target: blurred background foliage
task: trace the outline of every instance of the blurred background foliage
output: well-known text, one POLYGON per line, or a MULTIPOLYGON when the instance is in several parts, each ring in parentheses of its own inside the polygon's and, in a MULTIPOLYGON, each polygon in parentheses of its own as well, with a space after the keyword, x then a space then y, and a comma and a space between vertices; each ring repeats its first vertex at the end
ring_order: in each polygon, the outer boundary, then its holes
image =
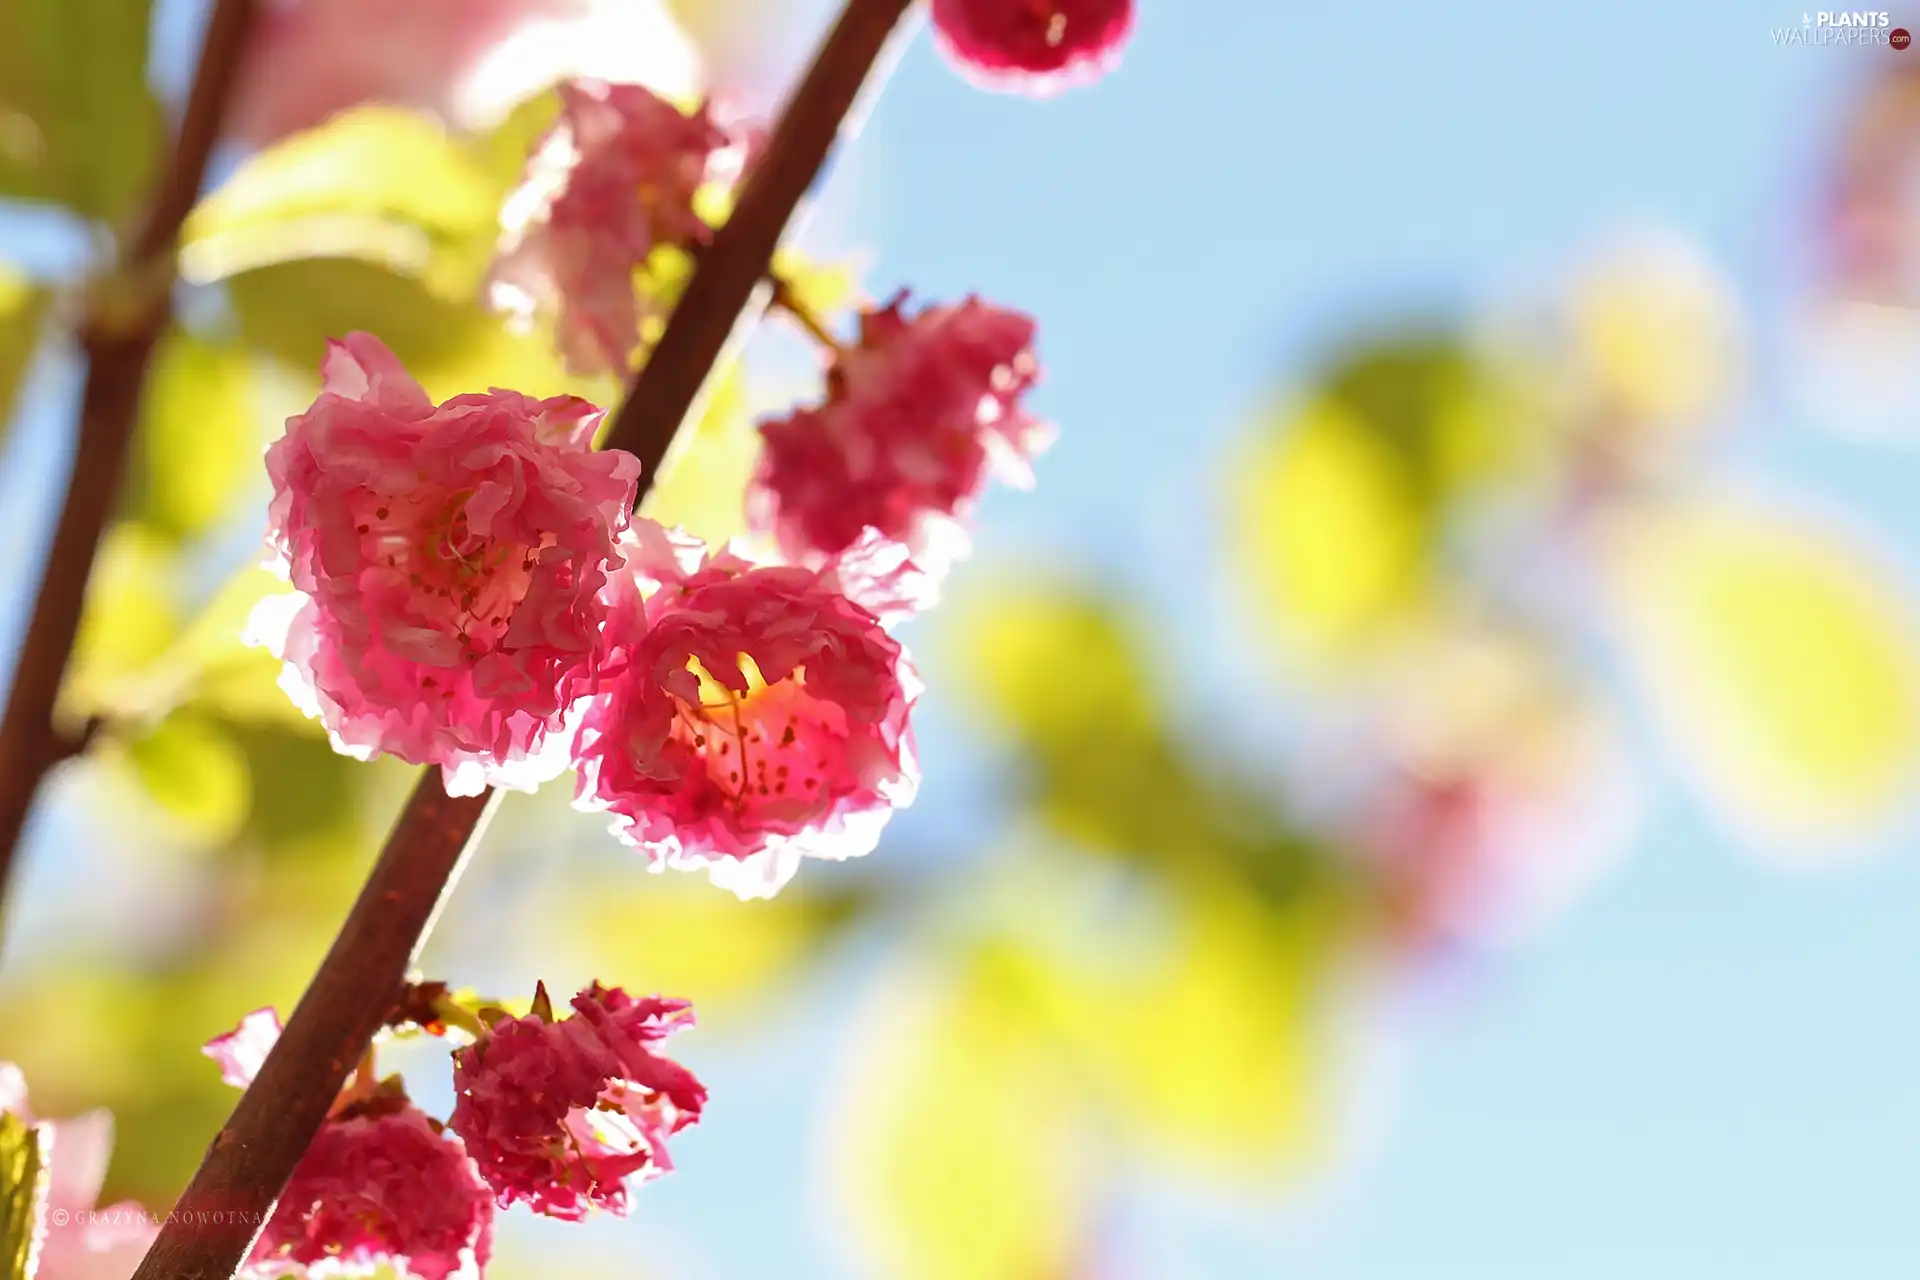
MULTIPOLYGON (((945 1280, 1060 1280, 1104 1274, 1099 1241, 1121 1169, 1149 1167, 1206 1183, 1282 1188, 1341 1144, 1346 1029, 1370 985, 1435 953, 1491 945, 1547 923, 1631 839, 1642 733, 1652 732, 1742 842, 1774 857, 1820 860, 1897 825, 1912 795, 1920 726, 1911 593, 1868 536, 1813 501, 1723 485, 1715 451, 1739 446, 1737 424, 1755 356, 1739 302, 1701 249, 1668 234, 1631 234, 1570 265, 1549 286, 1476 312, 1371 316, 1282 378, 1217 469, 1217 549, 1258 674, 1227 678, 1174 643, 1127 578, 1032 564, 964 573, 951 602, 918 629, 991 752, 1000 803, 980 848, 955 851, 889 841, 868 865, 813 869, 781 900, 742 905, 694 880, 646 875, 566 805, 565 788, 509 801, 433 949, 454 981, 602 980, 692 997, 705 1025, 687 1053, 747 1053, 807 976, 881 949, 838 998, 854 1010, 846 1062, 819 1085, 832 1213, 875 1274, 945 1280)), ((225 164, 185 229, 179 321, 158 350, 120 510, 97 567, 62 713, 108 726, 57 792, 81 805, 94 868, 131 887, 110 928, 36 935, 0 971, 0 1055, 24 1066, 43 1115, 109 1106, 120 1133, 108 1194, 168 1205, 233 1100, 197 1049, 249 1008, 292 1004, 346 909, 410 772, 341 759, 275 688, 275 663, 237 640, 251 604, 275 585, 255 561, 265 442, 312 397, 324 339, 353 328, 378 333, 437 398, 490 385, 611 402, 618 387, 564 372, 544 331, 511 332, 478 300, 502 202, 554 106, 541 93, 485 131, 457 132, 432 113, 370 102, 225 164)), ((0 198, 49 209, 103 247, 138 209, 167 114, 147 76, 151 12, 140 0, 5 0, 0 5, 0 198)), ((647 508, 714 540, 738 534, 755 419, 805 387, 771 335, 723 378, 647 508)), ((37 359, 64 358, 85 284, 0 260, 0 426, 37 359)), ((677 8, 717 67, 764 65, 766 5, 684 4, 677 8)), ((854 264, 789 253, 781 267, 821 313, 839 317, 864 294, 854 264)), ((1881 113, 1917 110, 1904 80, 1866 105, 1859 147, 1892 146, 1881 113)), ((671 299, 687 264, 662 259, 639 282, 671 299)), ((549 1274, 510 1233, 499 1273, 549 1274)), ((1895 199, 1865 180, 1853 203, 1895 199)))

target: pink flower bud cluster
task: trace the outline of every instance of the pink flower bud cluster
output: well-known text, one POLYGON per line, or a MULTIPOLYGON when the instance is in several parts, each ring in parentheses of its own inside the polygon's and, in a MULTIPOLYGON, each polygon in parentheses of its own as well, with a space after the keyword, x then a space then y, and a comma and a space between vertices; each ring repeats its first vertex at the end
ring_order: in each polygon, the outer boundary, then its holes
POLYGON ((1133 27, 1133 0, 932 0, 932 14, 937 44, 969 80, 985 88, 1043 96, 1096 80, 1116 66, 1133 27))
POLYGON ((955 306, 931 306, 908 317, 904 292, 884 307, 861 315, 859 343, 834 353, 823 402, 762 424, 763 452, 748 503, 757 525, 774 538, 787 560, 824 567, 850 553, 869 554, 875 543, 900 547, 913 566, 935 583, 967 543, 964 521, 992 476, 1021 487, 1032 483, 1031 459, 1050 442, 1053 430, 1021 409, 1021 401, 1038 377, 1032 318, 970 298, 955 306))
MULTIPOLYGON (((573 999, 573 1016, 555 1021, 542 993, 533 1014, 518 1019, 501 1015, 453 1056, 456 1105, 446 1125, 415 1107, 398 1077, 376 1082, 365 1068, 349 1081, 296 1167, 240 1274, 250 1280, 313 1274, 370 1275, 382 1266, 417 1280, 479 1280, 490 1258, 495 1208, 523 1203, 548 1216, 578 1221, 593 1210, 626 1213, 629 1185, 671 1170, 666 1138, 699 1119, 706 1090, 689 1071, 654 1051, 659 1042, 694 1020, 686 1001, 641 998, 595 984, 573 999)), ((262 1008, 204 1047, 229 1084, 249 1088, 280 1034, 274 1011, 262 1008)))
POLYGON ((555 1020, 539 1013, 498 1022, 474 1044, 454 1054, 455 1105, 450 1121, 501 1207, 523 1202, 544 1215, 578 1221, 594 1210, 625 1214, 630 1182, 651 1180, 672 1169, 666 1139, 699 1119, 707 1091, 689 1071, 654 1051, 658 1043, 694 1021, 687 1002, 656 997, 636 1000, 621 990, 594 985, 572 999, 573 1016, 555 1020))

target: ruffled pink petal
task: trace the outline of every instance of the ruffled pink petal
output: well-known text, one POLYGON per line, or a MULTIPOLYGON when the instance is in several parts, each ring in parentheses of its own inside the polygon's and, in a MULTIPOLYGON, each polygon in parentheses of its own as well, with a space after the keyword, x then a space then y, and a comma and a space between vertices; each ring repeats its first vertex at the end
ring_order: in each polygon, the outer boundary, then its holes
POLYGON ((279 1038, 282 1028, 274 1010, 270 1007, 251 1012, 230 1032, 208 1041, 201 1051, 220 1065, 222 1081, 243 1090, 250 1085, 279 1038))

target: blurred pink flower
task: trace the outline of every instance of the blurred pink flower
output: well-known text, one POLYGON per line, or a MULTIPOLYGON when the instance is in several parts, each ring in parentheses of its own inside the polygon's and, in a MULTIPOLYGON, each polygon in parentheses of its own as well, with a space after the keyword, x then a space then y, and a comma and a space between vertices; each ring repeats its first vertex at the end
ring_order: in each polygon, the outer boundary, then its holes
MULTIPOLYGON (((127 1200, 96 1210, 95 1203, 106 1174, 113 1142, 112 1114, 101 1108, 67 1120, 39 1122, 46 1145, 48 1184, 36 1280, 125 1280, 134 1272, 159 1228, 139 1203, 127 1200)), ((12 1113, 31 1125, 35 1120, 28 1106, 25 1079, 16 1065, 0 1061, 0 1111, 12 1113)))
POLYGON ((457 1099, 451 1122, 503 1207, 519 1201, 548 1216, 579 1221, 595 1208, 624 1216, 629 1206, 628 1180, 648 1181, 672 1169, 666 1143, 669 1136, 699 1119, 707 1091, 689 1071, 652 1051, 652 1046, 694 1021, 688 1002, 654 997, 639 1000, 596 983, 572 999, 574 1015, 554 1022, 537 1014, 498 1022, 474 1044, 454 1053, 454 1080, 457 1099))
MULTIPOLYGON (((355 1080, 342 1094, 295 1169, 240 1275, 259 1278, 310 1275, 371 1275, 382 1265, 418 1280, 478 1280, 490 1256, 494 1205, 462 1143, 411 1104, 396 1080, 380 1086, 355 1080)), ((247 1089, 281 1031, 276 1014, 269 1008, 249 1013, 234 1031, 208 1041, 202 1051, 221 1066, 223 1081, 247 1089)))
POLYGON ((434 111, 451 127, 470 130, 491 127, 522 99, 561 79, 577 75, 648 84, 668 93, 696 93, 701 77, 699 53, 658 0, 285 0, 262 3, 229 115, 231 131, 241 142, 257 146, 319 123, 335 112, 370 101, 434 111))
POLYGON ((1044 96, 1098 79, 1117 66, 1133 25, 1133 0, 932 0, 932 13, 937 44, 969 79, 985 88, 1044 96))
POLYGON ((634 275, 657 246, 704 244, 710 230, 693 209, 694 194, 716 171, 729 138, 703 106, 690 116, 644 87, 580 80, 561 85, 562 115, 530 157, 525 183, 501 212, 506 232, 487 287, 492 304, 525 325, 540 311, 556 316, 558 345, 573 372, 625 374, 640 336, 641 316, 634 275))
POLYGON ((748 502, 755 525, 772 534, 786 559, 817 568, 854 549, 869 563, 875 548, 861 545, 869 530, 906 548, 913 564, 936 581, 967 543, 962 522, 992 474, 1021 487, 1032 483, 1031 458, 1049 444, 1053 429, 1025 413, 1019 402, 1040 373, 1031 349, 1035 327, 1032 318, 969 298, 958 305, 929 307, 908 319, 904 292, 885 307, 863 315, 859 343, 838 353, 829 372, 825 403, 762 424, 763 454, 748 502))
POLYGON ((909 715, 920 688, 909 657, 872 614, 846 598, 834 573, 791 566, 760 566, 730 552, 708 557, 702 548, 641 519, 621 549, 631 568, 610 581, 605 679, 585 716, 576 748, 579 808, 612 812, 614 832, 662 867, 705 867, 713 881, 745 897, 771 896, 794 875, 803 856, 839 859, 869 853, 893 810, 911 802, 918 780, 909 715), (656 589, 643 598, 642 579, 656 589))
POLYGON ((273 487, 268 539, 299 593, 256 611, 252 637, 287 660, 281 684, 302 708, 322 719, 338 751, 364 759, 383 752, 417 764, 440 764, 454 794, 477 794, 486 784, 530 789, 565 768, 563 716, 593 685, 603 604, 599 595, 633 499, 640 463, 629 453, 590 449, 599 410, 571 396, 540 400, 505 391, 460 395, 436 407, 378 338, 354 333, 329 345, 320 397, 266 453, 273 487))

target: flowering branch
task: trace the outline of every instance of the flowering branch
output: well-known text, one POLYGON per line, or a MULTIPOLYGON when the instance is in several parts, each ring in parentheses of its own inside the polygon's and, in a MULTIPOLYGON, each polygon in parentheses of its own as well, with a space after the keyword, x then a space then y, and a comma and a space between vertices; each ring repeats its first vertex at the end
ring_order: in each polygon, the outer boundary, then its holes
MULTIPOLYGON (((235 1273, 346 1079, 400 996, 416 955, 498 795, 450 798, 436 768, 424 771, 343 927, 273 1049, 230 1117, 135 1275, 135 1280, 225 1280, 235 1273)), ((787 106, 746 182, 733 214, 715 235, 659 341, 614 419, 606 444, 635 454, 642 463, 642 495, 764 281, 780 237, 818 173, 910 0, 850 0, 787 106)))
POLYGON ((254 11, 253 0, 219 0, 209 19, 194 80, 171 157, 143 222, 124 248, 115 272, 95 291, 80 337, 89 362, 69 483, 20 652, 0 730, 0 904, 4 904, 8 875, 35 793, 52 767, 86 749, 86 731, 65 732, 54 721, 55 706, 82 614, 89 573, 113 503, 138 414, 142 388, 153 349, 170 318, 174 247, 181 225, 200 190, 254 11))

